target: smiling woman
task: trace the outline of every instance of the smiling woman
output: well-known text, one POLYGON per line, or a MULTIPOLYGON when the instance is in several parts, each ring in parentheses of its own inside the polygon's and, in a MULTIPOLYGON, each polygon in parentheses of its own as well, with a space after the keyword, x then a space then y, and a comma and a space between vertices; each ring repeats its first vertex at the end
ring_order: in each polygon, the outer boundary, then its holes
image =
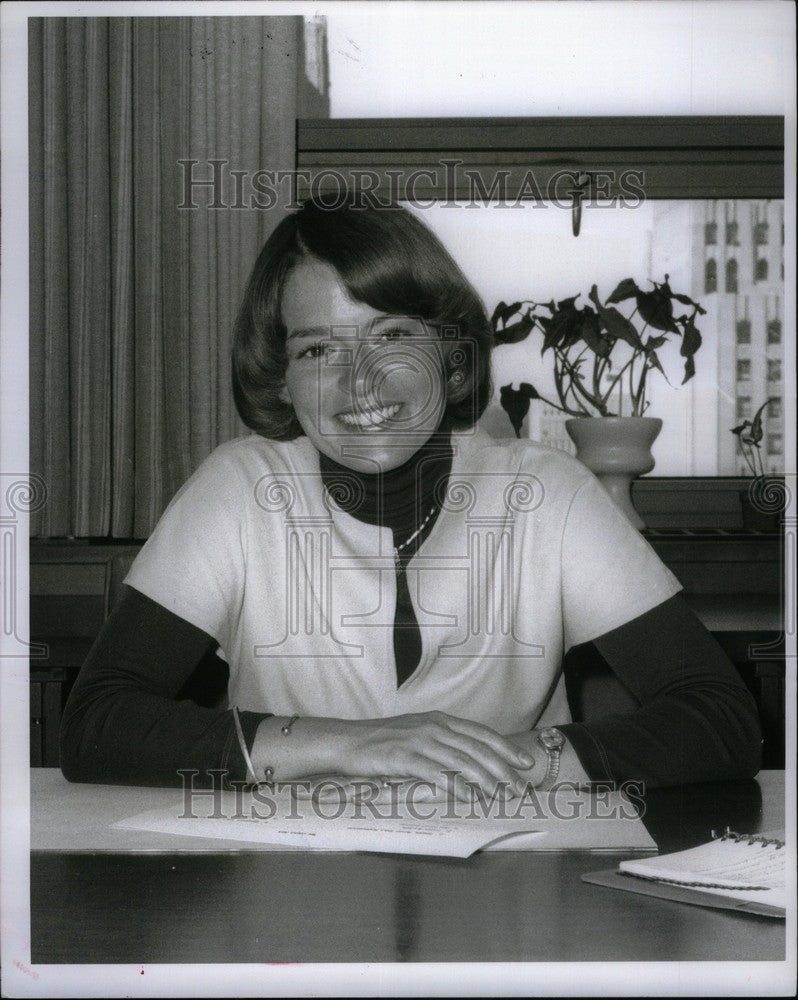
POLYGON ((254 782, 332 775, 423 781, 435 792, 469 800, 475 790, 512 797, 561 779, 642 780, 652 785, 753 775, 759 766, 759 735, 754 703, 719 648, 678 597, 679 585, 583 466, 568 456, 528 441, 494 440, 474 427, 490 396, 490 327, 483 305, 443 246, 419 220, 404 210, 340 205, 333 210, 310 202, 279 225, 257 259, 235 327, 234 394, 242 419, 257 433, 220 446, 179 491, 130 570, 127 593, 106 624, 73 689, 64 717, 61 766, 70 780, 175 784, 184 768, 254 782), (636 711, 586 724, 572 723, 562 677, 562 658, 570 647, 593 641, 637 701, 636 711), (215 650, 229 664, 228 704, 210 710, 176 698, 198 661, 215 650))

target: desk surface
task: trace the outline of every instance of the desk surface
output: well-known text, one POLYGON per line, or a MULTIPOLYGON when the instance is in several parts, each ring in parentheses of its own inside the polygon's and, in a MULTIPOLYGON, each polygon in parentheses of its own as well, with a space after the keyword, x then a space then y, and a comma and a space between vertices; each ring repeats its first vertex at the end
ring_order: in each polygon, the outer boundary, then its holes
MULTIPOLYGON (((624 855, 589 852, 481 854, 462 860, 390 855, 284 852, 104 854, 33 851, 31 862, 31 959, 36 963, 416 962, 616 960, 784 960, 785 922, 743 914, 683 905, 581 883, 582 873, 609 867, 624 855)), ((763 772, 756 781, 695 786, 648 793, 645 823, 662 851, 683 848, 708 840, 711 829, 726 826, 751 832, 784 826, 782 772, 763 772)))

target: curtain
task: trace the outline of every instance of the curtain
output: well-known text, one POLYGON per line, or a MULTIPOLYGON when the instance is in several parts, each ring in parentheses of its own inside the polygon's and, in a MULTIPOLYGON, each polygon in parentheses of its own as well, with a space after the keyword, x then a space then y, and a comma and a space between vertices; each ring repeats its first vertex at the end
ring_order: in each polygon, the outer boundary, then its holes
POLYGON ((49 18, 29 20, 31 470, 45 478, 48 502, 32 521, 32 534, 45 537, 146 538, 174 492, 217 444, 246 431, 234 412, 230 384, 231 328, 243 287, 261 244, 288 208, 286 196, 266 209, 252 204, 249 179, 259 170, 292 170, 294 163, 295 120, 311 92, 316 114, 325 105, 307 79, 302 17, 49 18), (216 169, 217 191, 200 182, 212 179, 216 169))

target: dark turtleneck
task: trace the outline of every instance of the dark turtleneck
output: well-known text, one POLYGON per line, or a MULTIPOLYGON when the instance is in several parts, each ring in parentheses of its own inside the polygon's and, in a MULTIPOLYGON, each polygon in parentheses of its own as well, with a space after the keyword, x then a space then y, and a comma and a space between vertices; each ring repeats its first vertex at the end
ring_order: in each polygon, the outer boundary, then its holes
POLYGON ((420 632, 408 588, 406 571, 407 565, 429 534, 438 516, 451 469, 453 453, 449 431, 441 428, 403 465, 383 473, 363 473, 347 468, 324 454, 320 454, 320 471, 325 488, 340 509, 361 521, 391 529, 396 556, 397 602, 394 624, 394 647, 398 687, 410 677, 418 665, 422 649, 420 632), (422 530, 409 542, 410 537, 423 525, 422 530))

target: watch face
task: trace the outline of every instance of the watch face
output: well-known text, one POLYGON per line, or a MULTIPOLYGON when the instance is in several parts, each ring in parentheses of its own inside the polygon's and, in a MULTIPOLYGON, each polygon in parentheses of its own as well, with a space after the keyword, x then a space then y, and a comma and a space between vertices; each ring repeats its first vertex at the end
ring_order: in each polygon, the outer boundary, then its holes
POLYGON ((547 728, 540 731, 538 737, 541 744, 547 749, 561 749, 565 742, 565 737, 559 730, 552 728, 547 728))

